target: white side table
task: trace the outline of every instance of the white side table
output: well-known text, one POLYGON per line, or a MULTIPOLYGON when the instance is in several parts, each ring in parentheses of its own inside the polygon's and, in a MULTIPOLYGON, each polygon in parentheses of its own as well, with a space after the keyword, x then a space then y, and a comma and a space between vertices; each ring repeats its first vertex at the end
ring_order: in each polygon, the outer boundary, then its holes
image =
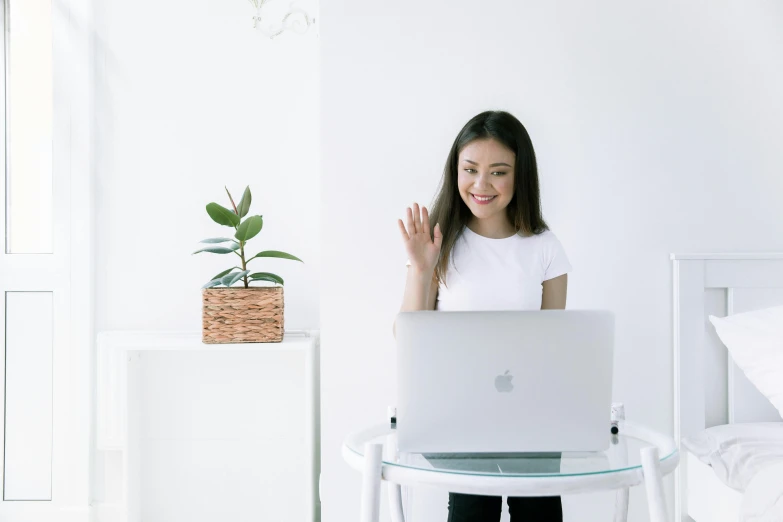
POLYGON ((627 517, 628 487, 645 483, 651 522, 667 522, 668 518, 662 482, 662 477, 672 472, 678 465, 679 453, 673 439, 632 422, 619 421, 619 435, 611 435, 607 428, 607 436, 611 438, 609 449, 603 452, 565 453, 552 457, 457 458, 437 459, 418 454, 399 453, 396 448, 396 431, 388 425, 377 426, 351 435, 345 441, 342 448, 343 457, 351 466, 364 474, 360 522, 379 522, 380 480, 389 482, 390 509, 393 522, 404 522, 400 487, 425 485, 457 493, 499 496, 551 496, 618 489, 615 521, 625 521, 627 517))
POLYGON ((320 334, 318 330, 296 331, 286 330, 282 343, 203 344, 200 331, 186 332, 109 331, 97 333, 97 357, 96 452, 119 452, 122 458, 121 475, 122 498, 119 503, 100 503, 92 507, 107 518, 132 521, 140 520, 140 498, 138 444, 129 434, 129 406, 128 379, 129 371, 141 354, 152 352, 176 352, 184 355, 205 352, 224 354, 239 352, 260 353, 298 352, 304 354, 305 365, 302 383, 305 393, 305 409, 301 412, 306 430, 304 441, 307 490, 300 496, 310 520, 320 520, 320 502, 318 494, 318 482, 320 474, 320 334))

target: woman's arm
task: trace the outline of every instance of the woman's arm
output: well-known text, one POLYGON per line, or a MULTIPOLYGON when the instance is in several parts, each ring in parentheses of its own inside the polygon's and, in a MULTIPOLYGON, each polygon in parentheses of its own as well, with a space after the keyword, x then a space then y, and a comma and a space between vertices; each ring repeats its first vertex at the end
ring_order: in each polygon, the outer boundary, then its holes
MULTIPOLYGON (((438 283, 434 273, 430 274, 422 274, 410 266, 408 269, 404 296, 400 312, 424 310, 434 310, 438 291, 438 283)), ((393 326, 393 334, 396 339, 396 319, 393 326)))
POLYGON ((567 274, 562 275, 542 282, 543 289, 541 309, 565 309, 567 294, 567 274))

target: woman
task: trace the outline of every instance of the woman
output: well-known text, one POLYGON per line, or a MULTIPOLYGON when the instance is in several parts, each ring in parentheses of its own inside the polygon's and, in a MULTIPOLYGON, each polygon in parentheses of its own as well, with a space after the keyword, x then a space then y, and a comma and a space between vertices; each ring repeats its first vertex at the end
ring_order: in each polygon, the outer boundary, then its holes
MULTIPOLYGON (((567 293, 567 273, 572 269, 560 243, 542 218, 536 160, 531 140, 524 126, 511 114, 501 111, 487 111, 472 118, 457 135, 447 158, 441 185, 430 216, 426 208, 415 204, 407 210, 407 228, 401 219, 398 223, 409 260, 405 291, 401 311, 430 310, 504 310, 565 309, 567 293)), ((500 519, 501 498, 449 493, 449 522, 483 522, 500 519)), ((562 521, 561 497, 508 498, 511 521, 562 521)))

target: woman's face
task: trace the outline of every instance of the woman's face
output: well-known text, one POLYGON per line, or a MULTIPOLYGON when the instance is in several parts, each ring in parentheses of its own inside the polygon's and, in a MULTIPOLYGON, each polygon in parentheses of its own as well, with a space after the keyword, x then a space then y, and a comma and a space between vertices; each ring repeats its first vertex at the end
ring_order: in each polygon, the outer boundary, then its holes
POLYGON ((505 209, 512 199, 514 192, 514 177, 515 155, 512 151, 499 142, 491 138, 475 140, 466 145, 459 154, 458 163, 458 188, 462 199, 476 218, 483 219, 492 218, 505 220, 505 209))

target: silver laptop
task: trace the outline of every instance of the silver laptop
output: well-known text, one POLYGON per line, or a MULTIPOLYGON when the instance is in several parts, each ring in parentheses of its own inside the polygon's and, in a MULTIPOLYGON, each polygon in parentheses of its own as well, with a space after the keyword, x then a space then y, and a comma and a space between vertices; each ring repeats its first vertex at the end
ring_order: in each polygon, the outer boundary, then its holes
POLYGON ((614 313, 606 311, 544 310, 534 311, 449 312, 441 311, 402 312, 396 317, 398 372, 397 433, 399 451, 425 453, 515 453, 526 452, 601 451, 609 447, 614 335, 614 313))

